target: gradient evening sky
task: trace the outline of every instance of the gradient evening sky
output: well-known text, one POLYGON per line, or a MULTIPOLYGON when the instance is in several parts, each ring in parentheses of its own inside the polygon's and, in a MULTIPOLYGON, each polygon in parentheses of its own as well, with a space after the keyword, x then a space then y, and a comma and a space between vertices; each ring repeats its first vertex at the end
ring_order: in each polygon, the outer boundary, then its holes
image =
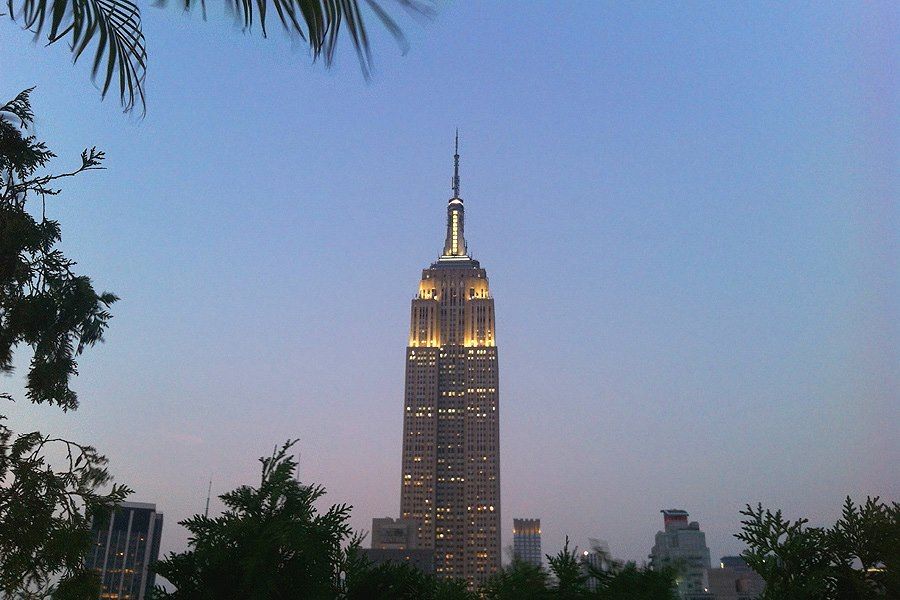
MULTIPOLYGON (((147 118, 123 116, 114 98, 102 102, 88 79, 89 60, 72 68, 65 47, 44 49, 7 21, 0 26, 0 77, 4 98, 35 84, 36 133, 58 153, 57 168, 74 164, 82 147, 96 145, 108 153, 107 169, 69 181, 48 212, 63 223, 64 247, 99 287, 121 295, 106 343, 86 353, 75 385, 83 404, 75 414, 20 402, 6 409, 16 430, 37 428, 93 443, 111 458, 111 472, 165 512, 163 551, 184 549, 187 534, 176 522, 203 508, 209 478, 218 493, 258 479, 256 458, 287 438, 301 438, 301 480, 325 484, 331 501, 353 503, 352 525, 368 530, 371 517, 398 515, 404 358, 411 300, 421 273, 442 249, 454 127, 460 127, 468 248, 487 270, 496 302, 500 357, 503 525, 507 545, 513 516, 542 518, 545 552, 556 552, 567 533, 583 548, 590 536, 606 540, 617 557, 643 560, 661 523, 661 508, 684 508, 702 524, 714 558, 738 551, 739 508, 758 501, 820 524, 835 520, 844 495, 900 497, 900 357, 898 257, 898 5, 894 3, 452 3, 426 23, 401 16, 412 46, 405 57, 373 21, 376 76, 367 85, 348 46, 342 47, 333 70, 309 63, 307 52, 276 33, 268 40, 239 34, 212 4, 209 23, 173 8, 143 11, 150 56, 147 118)), ((21 391, 22 368, 3 385, 21 391)))

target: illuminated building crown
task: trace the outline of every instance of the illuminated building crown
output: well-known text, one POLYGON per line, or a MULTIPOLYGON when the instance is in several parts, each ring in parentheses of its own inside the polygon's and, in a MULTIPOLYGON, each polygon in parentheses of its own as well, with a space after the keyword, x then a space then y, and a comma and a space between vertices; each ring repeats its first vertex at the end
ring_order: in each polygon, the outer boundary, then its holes
POLYGON ((459 155, 458 151, 459 145, 458 131, 457 129, 455 143, 454 166, 454 173, 451 187, 453 194, 448 203, 447 212, 447 230, 444 249, 440 259, 468 258, 466 244, 464 236, 464 204, 459 195, 460 186, 459 169, 459 155))

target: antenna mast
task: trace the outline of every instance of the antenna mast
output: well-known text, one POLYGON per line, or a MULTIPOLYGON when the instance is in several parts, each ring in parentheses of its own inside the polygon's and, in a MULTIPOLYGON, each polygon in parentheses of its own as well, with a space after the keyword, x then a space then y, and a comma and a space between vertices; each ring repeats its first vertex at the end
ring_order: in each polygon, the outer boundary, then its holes
POLYGON ((459 198, 460 189, 459 166, 459 159, 460 157, 458 152, 459 148, 459 144, 458 127, 456 130, 455 143, 454 166, 454 175, 452 181, 453 198, 459 198))
POLYGON ((209 506, 210 502, 211 488, 212 481, 210 480, 209 482, 208 491, 205 508, 204 517, 204 518, 208 518, 209 506))

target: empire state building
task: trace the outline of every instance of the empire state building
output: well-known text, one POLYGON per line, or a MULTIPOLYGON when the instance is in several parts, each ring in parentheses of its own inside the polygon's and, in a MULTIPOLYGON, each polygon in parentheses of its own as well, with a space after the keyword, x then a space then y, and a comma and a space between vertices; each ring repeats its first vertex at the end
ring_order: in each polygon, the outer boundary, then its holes
POLYGON ((435 550, 435 570, 440 576, 465 578, 471 586, 483 582, 500 567, 500 485, 498 359, 495 338, 494 301, 490 294, 486 271, 468 254, 464 231, 464 204, 459 195, 459 160, 457 135, 452 197, 448 200, 445 244, 439 259, 424 270, 411 309, 411 323, 406 358, 406 371, 402 466, 401 517, 417 521, 418 546, 435 550))

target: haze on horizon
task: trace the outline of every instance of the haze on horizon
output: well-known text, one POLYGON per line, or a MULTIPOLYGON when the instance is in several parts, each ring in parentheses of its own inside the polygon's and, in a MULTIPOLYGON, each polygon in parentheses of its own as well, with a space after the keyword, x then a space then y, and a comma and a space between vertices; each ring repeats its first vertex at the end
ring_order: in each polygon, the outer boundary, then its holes
MULTIPOLYGON (((64 248, 99 288, 121 295, 106 343, 85 354, 75 386, 83 404, 74 414, 21 402, 9 407, 12 428, 51 430, 94 445, 109 457, 111 473, 165 513, 162 552, 184 549, 187 534, 176 522, 202 510, 210 477, 216 494, 259 479, 256 459, 287 438, 301 438, 301 478, 327 486, 327 501, 352 503, 354 528, 368 531, 373 516, 398 516, 399 506, 404 354, 410 305, 420 273, 441 252, 454 129, 460 127, 468 250, 488 271, 496 307, 500 367, 502 516, 507 545, 513 517, 540 517, 546 553, 559 550, 567 533, 583 548, 590 537, 604 539, 615 557, 644 561, 661 523, 661 508, 684 508, 705 530, 713 558, 738 552, 739 509, 756 501, 819 524, 835 521, 844 496, 898 498, 900 391, 898 229, 897 5, 888 2, 791 5, 574 3, 568 12, 547 1, 516 10, 496 4, 447 4, 433 22, 402 21, 412 46, 405 57, 373 22, 376 76, 366 84, 348 46, 329 72, 275 34, 268 41, 234 32, 213 13, 208 24, 174 10, 143 9, 150 56, 147 118, 123 116, 113 97, 101 103, 82 63, 72 68, 66 49, 33 46, 15 23, 0 26, 2 88, 7 98, 32 85, 37 129, 65 166, 93 144, 107 152, 107 170, 74 179, 47 211, 62 223, 64 248)), ((21 390, 23 368, 7 383, 21 390)))

